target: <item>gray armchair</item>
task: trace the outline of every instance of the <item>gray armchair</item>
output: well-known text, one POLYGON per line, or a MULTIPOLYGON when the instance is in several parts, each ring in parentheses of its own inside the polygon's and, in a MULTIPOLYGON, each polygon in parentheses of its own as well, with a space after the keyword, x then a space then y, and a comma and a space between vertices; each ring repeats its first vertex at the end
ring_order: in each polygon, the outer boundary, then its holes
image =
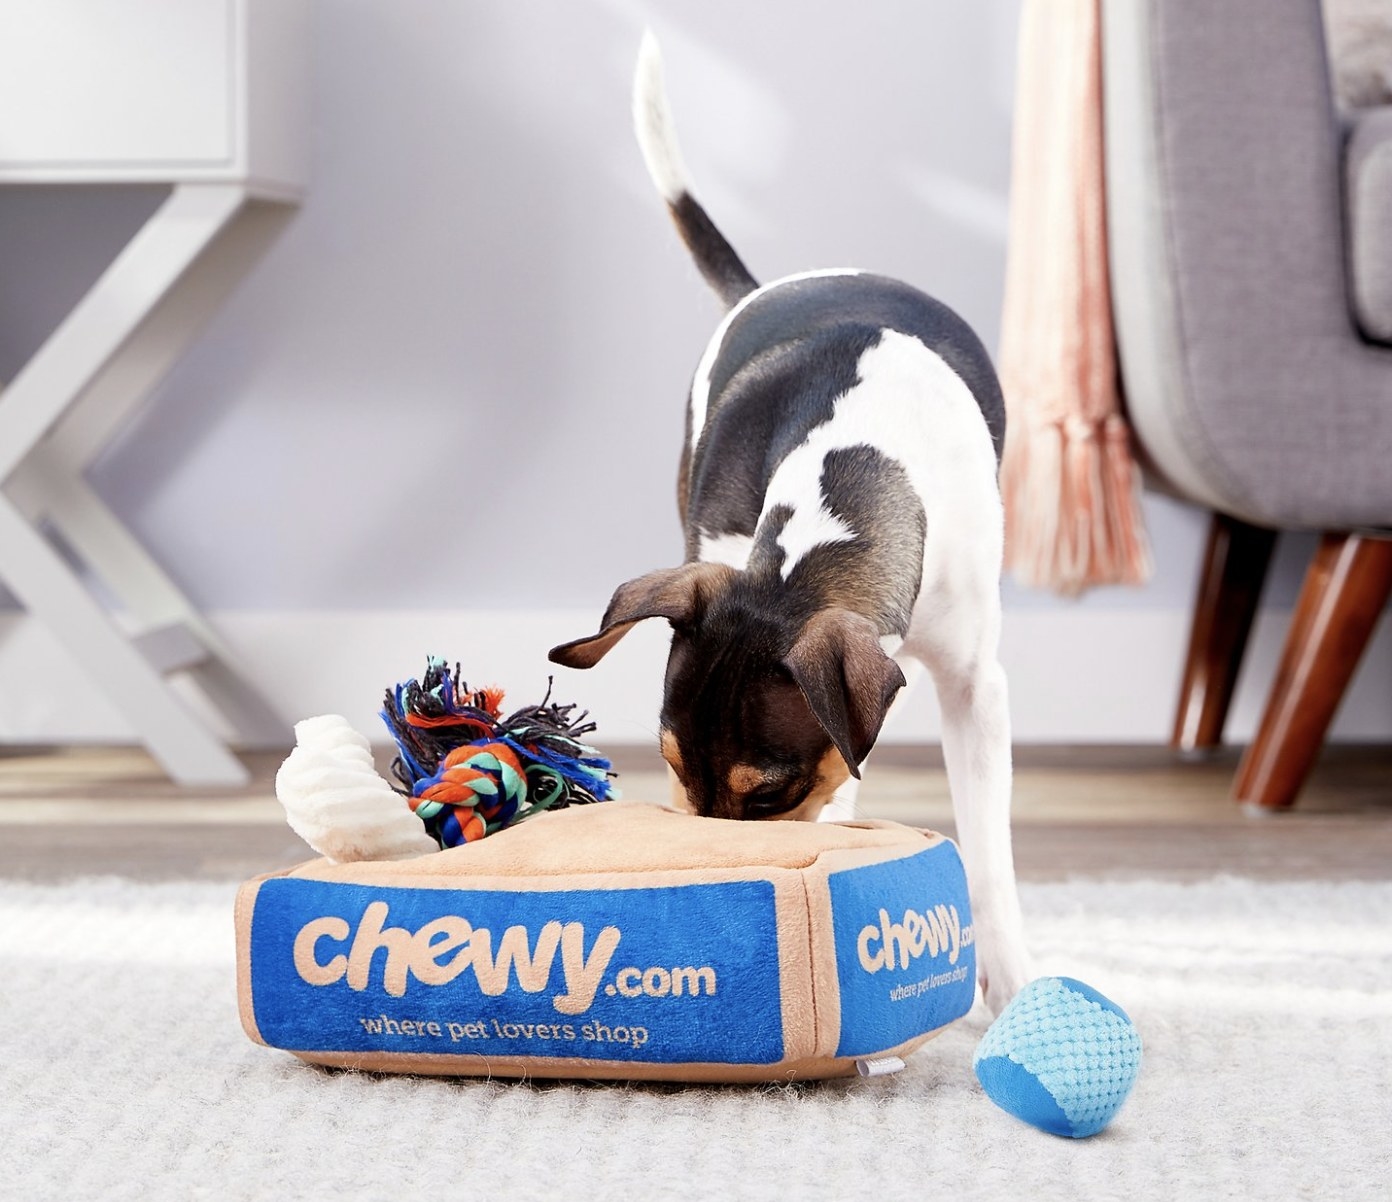
POLYGON ((1114 313, 1127 409, 1150 483, 1214 511, 1174 737, 1176 745, 1189 751, 1217 745, 1276 535, 1286 529, 1320 530, 1324 536, 1308 574, 1258 736, 1247 751, 1233 787, 1237 800, 1267 806, 1290 805, 1300 789, 1392 586, 1392 110, 1365 110, 1346 123, 1333 104, 1319 0, 1104 0, 1103 56, 1109 235, 1114 313))

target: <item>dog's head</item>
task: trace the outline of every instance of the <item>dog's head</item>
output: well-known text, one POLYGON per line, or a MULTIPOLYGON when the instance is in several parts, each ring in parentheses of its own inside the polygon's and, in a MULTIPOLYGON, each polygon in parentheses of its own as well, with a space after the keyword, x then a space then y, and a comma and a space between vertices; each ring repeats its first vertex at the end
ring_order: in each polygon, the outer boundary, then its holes
POLYGON ((661 748, 689 808, 698 814, 731 818, 814 818, 849 774, 855 776, 879 733, 890 702, 906 679, 882 647, 873 622, 843 607, 798 613, 775 586, 721 564, 694 563, 654 572, 624 584, 615 592, 597 634, 555 647, 549 655, 553 662, 576 668, 591 668, 640 620, 665 617, 674 628, 661 713, 661 748))

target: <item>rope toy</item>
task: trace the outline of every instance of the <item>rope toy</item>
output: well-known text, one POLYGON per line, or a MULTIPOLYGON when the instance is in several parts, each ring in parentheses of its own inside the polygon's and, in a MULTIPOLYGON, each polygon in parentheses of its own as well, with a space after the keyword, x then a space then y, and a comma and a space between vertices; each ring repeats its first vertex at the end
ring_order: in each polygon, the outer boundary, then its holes
POLYGON ((386 691, 382 716, 399 750, 391 769, 411 809, 442 848, 474 841, 544 811, 616 798, 611 762, 581 739, 596 728, 585 711, 574 717, 576 706, 551 702, 551 684, 541 704, 523 707, 504 719, 501 688, 469 689, 456 665, 452 672, 443 658, 430 656, 425 674, 386 691))

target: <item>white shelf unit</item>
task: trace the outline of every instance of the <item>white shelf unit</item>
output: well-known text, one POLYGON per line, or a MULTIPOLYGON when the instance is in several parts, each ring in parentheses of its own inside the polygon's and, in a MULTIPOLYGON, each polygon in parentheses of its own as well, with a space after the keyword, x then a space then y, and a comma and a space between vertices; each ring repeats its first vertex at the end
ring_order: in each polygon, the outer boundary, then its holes
POLYGON ((86 482, 83 472, 102 447, 141 405, 293 215, 306 186, 309 25, 309 0, 5 0, 0 5, 0 185, 158 183, 172 186, 167 198, 0 395, 0 577, 33 617, 47 625, 175 780, 192 785, 240 784, 247 772, 222 739, 170 689, 167 674, 189 671, 241 736, 258 740, 284 725, 240 675, 224 643, 168 575, 86 482), (119 601, 124 613, 108 613, 41 529, 46 522, 119 601))

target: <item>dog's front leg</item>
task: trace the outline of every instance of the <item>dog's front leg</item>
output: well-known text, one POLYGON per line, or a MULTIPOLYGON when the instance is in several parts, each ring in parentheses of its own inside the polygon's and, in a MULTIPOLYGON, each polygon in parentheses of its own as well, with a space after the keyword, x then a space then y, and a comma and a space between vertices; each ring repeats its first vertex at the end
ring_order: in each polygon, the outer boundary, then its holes
POLYGON ((990 654, 964 662, 931 662, 942 715, 942 742, 957 829, 957 837, 968 880, 972 907, 979 976, 987 1005, 997 1014, 1033 975, 1024 942, 1023 923, 1016 884, 1010 833, 1011 774, 1011 741, 1006 678, 992 648, 990 654))

